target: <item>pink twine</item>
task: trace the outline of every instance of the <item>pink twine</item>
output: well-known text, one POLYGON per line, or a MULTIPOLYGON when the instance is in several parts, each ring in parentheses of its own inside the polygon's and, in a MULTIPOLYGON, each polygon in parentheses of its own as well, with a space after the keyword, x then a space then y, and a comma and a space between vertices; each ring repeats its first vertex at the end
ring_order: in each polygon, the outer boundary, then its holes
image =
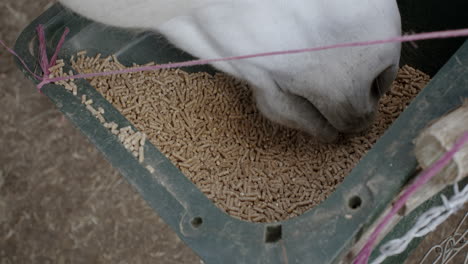
POLYGON ((50 61, 51 63, 49 66, 49 68, 54 66, 56 62, 58 55, 58 54, 62 47, 65 41, 66 36, 67 36, 70 31, 68 27, 66 27, 58 43, 55 51, 50 61))
MULTIPOLYGON (((48 79, 49 73, 50 75, 49 68, 53 66, 54 66, 60 50, 64 42, 66 37, 69 32, 69 28, 65 28, 65 29, 58 43, 55 51, 49 62, 49 60, 47 54, 46 40, 45 35, 44 27, 42 24, 38 25, 36 29, 38 34, 39 48, 39 61, 41 68, 43 72, 43 76, 42 78, 43 82, 48 79)), ((43 86, 39 87, 39 89, 43 86)))
POLYGON ((120 70, 94 73, 71 75, 73 76, 59 77, 49 79, 48 76, 44 76, 41 83, 39 83, 38 88, 41 89, 43 85, 54 82, 72 79, 79 79, 96 77, 137 72, 180 67, 209 64, 215 62, 239 60, 260 57, 293 54, 318 51, 323 50, 339 48, 363 46, 399 42, 409 42, 421 40, 451 38, 455 37, 468 36, 468 28, 464 29, 441 31, 394 37, 389 39, 369 41, 345 43, 319 47, 281 51, 269 52, 238 56, 210 59, 205 59, 186 61, 187 62, 170 63, 157 65, 128 68, 120 70))
POLYGON ((39 63, 42 69, 44 76, 44 77, 49 76, 50 72, 49 71, 49 63, 47 53, 46 41, 44 28, 42 24, 41 24, 37 26, 36 30, 37 30, 39 46, 39 63))
MULTIPOLYGON (((18 58, 18 59, 27 71, 38 80, 43 80, 41 81, 47 80, 50 73, 49 70, 50 67, 54 66, 59 52, 65 41, 66 36, 69 32, 69 28, 65 28, 65 29, 58 43, 55 51, 52 57, 49 62, 47 55, 46 46, 46 41, 44 27, 41 23, 36 29, 38 34, 39 46, 39 55, 40 65, 43 72, 43 77, 36 74, 29 68, 25 62, 14 50, 9 47, 0 39, 0 43, 7 51, 13 55, 18 58)), ((38 85, 38 90, 43 86, 41 84, 40 88, 38 85)))
POLYGON ((12 49, 7 46, 2 40, 0 40, 0 44, 9 52, 13 55, 18 58, 18 59, 22 64, 26 70, 30 73, 37 79, 42 79, 42 77, 37 75, 32 71, 29 68, 22 58, 12 49))
POLYGON ((392 217, 394 217, 397 213, 405 204, 408 199, 418 190, 431 179, 447 165, 451 160, 456 153, 462 148, 464 144, 468 142, 468 131, 466 131, 456 142, 452 148, 447 152, 438 160, 420 174, 415 180, 404 192, 400 198, 393 206, 391 210, 384 218, 373 232, 366 243, 357 256, 353 264, 365 264, 367 263, 373 248, 373 244, 374 244, 378 236, 388 224, 392 217))
POLYGON ((69 29, 66 28, 49 63, 46 50, 46 43, 43 25, 38 25, 37 29, 39 42, 39 53, 40 65, 44 75, 41 77, 32 72, 20 56, 7 46, 0 39, 0 44, 4 46, 9 52, 18 58, 28 72, 29 72, 37 79, 42 81, 37 86, 38 89, 49 83, 73 79, 80 79, 112 75, 155 70, 208 64, 216 62, 239 60, 260 57, 293 54, 340 48, 364 46, 400 42, 409 42, 432 39, 440 39, 457 37, 468 36, 468 28, 455 30, 439 31, 400 36, 382 40, 355 42, 337 44, 312 48, 268 52, 237 56, 209 59, 201 59, 182 62, 130 68, 120 70, 83 74, 61 77, 49 78, 49 68, 54 65, 58 54, 65 40, 66 35, 69 33, 69 29))

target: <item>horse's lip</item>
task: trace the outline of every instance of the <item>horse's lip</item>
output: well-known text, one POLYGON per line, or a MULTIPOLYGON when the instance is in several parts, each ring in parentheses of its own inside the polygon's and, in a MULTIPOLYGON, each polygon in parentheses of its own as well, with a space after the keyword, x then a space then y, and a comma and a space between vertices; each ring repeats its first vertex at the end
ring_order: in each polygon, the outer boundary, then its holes
POLYGON ((329 124, 341 133, 347 134, 351 134, 360 133, 369 129, 375 120, 376 116, 376 111, 372 112, 367 116, 355 116, 351 115, 343 117, 340 121, 336 122, 331 122, 327 115, 322 112, 314 105, 317 110, 329 124))

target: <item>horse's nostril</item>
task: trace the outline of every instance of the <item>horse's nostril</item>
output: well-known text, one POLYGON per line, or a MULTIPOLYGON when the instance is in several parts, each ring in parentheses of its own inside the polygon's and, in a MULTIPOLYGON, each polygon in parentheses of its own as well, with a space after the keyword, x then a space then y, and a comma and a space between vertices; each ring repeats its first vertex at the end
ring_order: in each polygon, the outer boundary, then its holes
POLYGON ((373 99, 377 99, 377 100, 383 95, 384 91, 383 83, 382 80, 381 75, 377 76, 372 83, 371 87, 371 91, 370 94, 373 99))
POLYGON ((389 66, 378 75, 373 81, 371 85, 370 96, 374 99, 379 100, 382 95, 389 89, 389 81, 392 77, 393 67, 394 66, 389 66))

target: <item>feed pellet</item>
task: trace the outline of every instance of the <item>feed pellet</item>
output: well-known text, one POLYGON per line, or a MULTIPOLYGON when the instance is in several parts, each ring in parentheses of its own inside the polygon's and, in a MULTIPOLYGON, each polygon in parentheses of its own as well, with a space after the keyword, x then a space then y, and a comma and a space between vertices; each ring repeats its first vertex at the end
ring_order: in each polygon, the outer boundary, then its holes
MULTIPOLYGON (((306 134, 277 125, 264 118, 255 107, 247 84, 223 74, 189 73, 176 69, 169 69, 92 78, 89 82, 141 132, 127 131, 120 141, 125 144, 125 138, 137 133, 144 135, 162 152, 217 206, 232 216, 248 221, 261 222, 270 222, 283 220, 299 215, 325 200, 418 93, 430 80, 429 76, 408 66, 403 66, 391 90, 381 100, 377 117, 372 127, 361 134, 341 138, 339 142, 332 144, 318 143, 306 134)), ((71 60, 72 65, 77 72, 84 73, 125 68, 114 55, 103 59, 100 55, 88 58, 83 51, 71 60)), ((145 154, 136 150, 142 149, 138 144, 128 148, 139 159, 145 154)), ((106 115, 99 109, 94 109, 93 114, 98 118, 106 115)), ((92 101, 82 98, 83 104, 92 105, 92 101)), ((64 85, 68 89, 74 90, 73 85, 64 85)), ((104 120, 104 125, 113 127, 104 120)), ((122 133, 114 127, 116 134, 122 133)))

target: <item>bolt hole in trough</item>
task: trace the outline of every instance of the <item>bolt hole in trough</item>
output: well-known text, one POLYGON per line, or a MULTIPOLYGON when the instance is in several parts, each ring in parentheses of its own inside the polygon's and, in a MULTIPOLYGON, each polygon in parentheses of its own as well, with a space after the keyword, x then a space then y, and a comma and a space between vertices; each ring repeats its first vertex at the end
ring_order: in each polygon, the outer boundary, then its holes
POLYGON ((274 243, 279 241, 280 239, 281 241, 282 233, 282 226, 280 225, 277 225, 273 226, 267 226, 265 232, 265 242, 268 243, 274 243))
POLYGON ((191 221, 191 225, 195 228, 199 228, 203 223, 203 219, 200 217, 194 217, 191 221))
POLYGON ((360 208, 362 204, 362 199, 358 196, 353 196, 349 199, 348 204, 349 208, 353 210, 356 210, 360 208))

